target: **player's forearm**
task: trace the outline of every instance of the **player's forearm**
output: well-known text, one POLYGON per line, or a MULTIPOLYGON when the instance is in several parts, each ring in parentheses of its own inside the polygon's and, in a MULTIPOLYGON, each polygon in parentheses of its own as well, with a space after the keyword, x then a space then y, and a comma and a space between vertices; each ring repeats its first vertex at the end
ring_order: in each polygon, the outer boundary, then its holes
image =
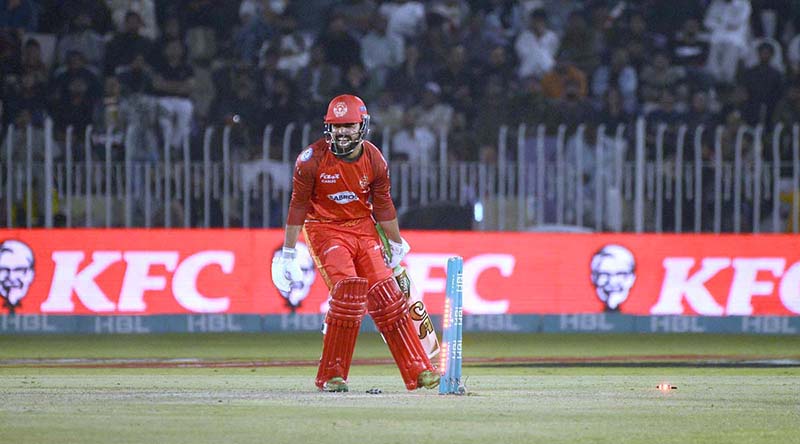
POLYGON ((399 229, 399 226, 397 218, 386 221, 378 221, 379 224, 383 229, 389 239, 397 243, 401 243, 402 241, 399 229))
POLYGON ((287 224, 285 229, 284 248, 295 248, 300 231, 301 231, 302 225, 291 225, 287 224))

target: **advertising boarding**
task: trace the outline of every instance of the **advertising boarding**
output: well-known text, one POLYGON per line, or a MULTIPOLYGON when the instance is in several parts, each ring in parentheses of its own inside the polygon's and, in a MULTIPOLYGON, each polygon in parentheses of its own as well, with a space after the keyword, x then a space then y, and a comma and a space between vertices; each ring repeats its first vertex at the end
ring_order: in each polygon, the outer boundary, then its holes
MULTIPOLYGON (((570 234, 407 231, 403 233, 413 249, 403 261, 416 290, 433 316, 442 314, 448 257, 463 256, 463 302, 465 315, 492 316, 550 315, 565 316, 595 316, 590 319, 623 319, 627 315, 661 319, 679 316, 710 318, 749 317, 790 318, 794 323, 800 311, 800 237, 788 235, 690 235, 570 234)), ((322 315, 327 309, 328 290, 302 240, 298 247, 304 278, 284 294, 271 285, 270 262, 282 245, 283 230, 7 230, 0 232, 0 315, 92 316, 112 316, 207 315, 322 315)))

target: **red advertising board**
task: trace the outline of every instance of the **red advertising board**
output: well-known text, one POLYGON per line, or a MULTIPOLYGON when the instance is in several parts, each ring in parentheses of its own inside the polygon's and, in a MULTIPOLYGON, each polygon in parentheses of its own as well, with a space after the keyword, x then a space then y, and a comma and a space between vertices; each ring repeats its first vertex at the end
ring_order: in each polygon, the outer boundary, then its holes
MULTIPOLYGON (((413 250, 404 260, 410 276, 432 314, 441 314, 444 295, 446 258, 455 255, 464 257, 463 283, 465 312, 471 313, 549 314, 615 312, 639 315, 797 315, 800 311, 800 237, 787 235, 670 235, 510 233, 405 231, 413 250)), ((310 258, 299 255, 307 271, 305 282, 289 294, 279 294, 270 281, 270 261, 282 242, 282 230, 6 230, 0 232, 0 313, 37 314, 142 314, 227 313, 242 314, 318 313, 326 309, 327 289, 314 270, 310 258)))

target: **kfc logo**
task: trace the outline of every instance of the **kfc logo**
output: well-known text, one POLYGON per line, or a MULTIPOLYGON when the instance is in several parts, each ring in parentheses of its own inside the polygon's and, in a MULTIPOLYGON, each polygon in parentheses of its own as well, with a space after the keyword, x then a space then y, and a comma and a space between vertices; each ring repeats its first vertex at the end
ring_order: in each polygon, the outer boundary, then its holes
MULTIPOLYGON (((315 263, 306 244, 299 242, 295 245, 296 253, 296 259, 302 271, 302 280, 298 281, 292 281, 290 289, 288 292, 278 290, 281 296, 285 301, 289 308, 293 313, 300 307, 303 300, 306 299, 316 278, 315 263)), ((281 256, 282 244, 274 252, 273 257, 281 256)))
POLYGON ((605 305, 605 311, 618 311, 621 304, 625 302, 636 279, 635 270, 635 260, 631 251, 620 245, 609 244, 600 249, 593 257, 591 263, 591 279, 598 297, 605 305))
MULTIPOLYGON (((478 290, 478 281, 485 272, 498 273, 502 278, 511 279, 514 272, 516 260, 513 255, 488 253, 464 259, 462 280, 463 296, 463 309, 469 313, 492 314, 500 314, 507 313, 511 302, 509 298, 492 297, 488 294, 481 294, 478 290)), ((425 293, 445 293, 446 278, 442 276, 435 276, 433 270, 438 269, 442 271, 447 261, 454 254, 434 253, 410 253, 404 258, 408 275, 423 299, 425 293)))
POLYGON ((53 251, 52 256, 54 268, 50 291, 40 308, 43 313, 70 313, 76 310, 76 299, 91 312, 100 313, 122 312, 135 313, 145 313, 149 310, 145 297, 145 292, 158 292, 170 289, 172 297, 185 310, 196 313, 219 313, 227 311, 231 304, 231 296, 226 294, 204 294, 198 287, 198 276, 209 267, 218 268, 225 276, 234 272, 235 257, 232 252, 224 250, 210 250, 200 251, 182 259, 178 251, 138 251, 100 250, 92 252, 88 264, 82 266, 87 256, 83 251, 53 251), (98 277, 111 267, 121 261, 125 265, 119 294, 107 294, 97 281, 98 277), (152 266, 160 266, 172 275, 170 288, 165 275, 150 274, 152 266))
POLYGON ((651 310, 651 314, 660 315, 677 315, 684 314, 684 304, 697 314, 708 316, 748 316, 756 314, 753 305, 754 298, 765 298, 776 297, 790 313, 800 314, 800 262, 789 263, 784 257, 705 257, 698 261, 690 257, 668 257, 663 260, 664 276, 658 300, 651 310), (727 289, 727 295, 715 297, 709 287, 710 281, 725 271, 732 272, 732 277, 727 289))
POLYGON ((26 296, 35 277, 33 252, 29 246, 19 240, 5 240, 0 245, 0 296, 3 300, 3 307, 8 309, 9 314, 14 314, 22 299, 26 296))
POLYGON ((335 104, 333 108, 333 112, 336 117, 341 117, 345 115, 347 113, 348 109, 346 104, 344 101, 340 101, 335 104))

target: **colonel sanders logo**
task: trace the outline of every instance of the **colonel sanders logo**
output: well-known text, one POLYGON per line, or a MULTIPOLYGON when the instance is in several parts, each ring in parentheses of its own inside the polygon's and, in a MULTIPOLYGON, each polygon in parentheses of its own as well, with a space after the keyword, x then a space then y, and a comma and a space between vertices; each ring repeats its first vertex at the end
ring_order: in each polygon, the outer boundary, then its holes
MULTIPOLYGON (((290 290, 286 292, 279 290, 280 295, 284 298, 287 305, 293 313, 307 296, 316 277, 315 264, 308 248, 304 243, 298 242, 295 247, 296 251, 296 259, 303 273, 302 281, 292 281, 290 290)), ((278 247, 274 253, 273 258, 281 255, 282 248, 278 247)))
POLYGON ((334 105, 333 110, 333 112, 336 117, 340 117, 344 116, 347 112, 348 110, 347 106, 345 102, 338 102, 334 105))
POLYGON ((624 247, 619 245, 610 244, 603 247, 593 256, 591 263, 591 278, 598 297, 606 306, 606 311, 618 311, 620 306, 628 297, 636 278, 635 273, 635 259, 631 251, 624 247))
POLYGON ((5 240, 0 245, 0 297, 3 301, 3 307, 8 309, 9 313, 13 314, 20 305, 21 300, 26 296, 34 279, 34 256, 30 247, 24 243, 16 240, 5 240))

